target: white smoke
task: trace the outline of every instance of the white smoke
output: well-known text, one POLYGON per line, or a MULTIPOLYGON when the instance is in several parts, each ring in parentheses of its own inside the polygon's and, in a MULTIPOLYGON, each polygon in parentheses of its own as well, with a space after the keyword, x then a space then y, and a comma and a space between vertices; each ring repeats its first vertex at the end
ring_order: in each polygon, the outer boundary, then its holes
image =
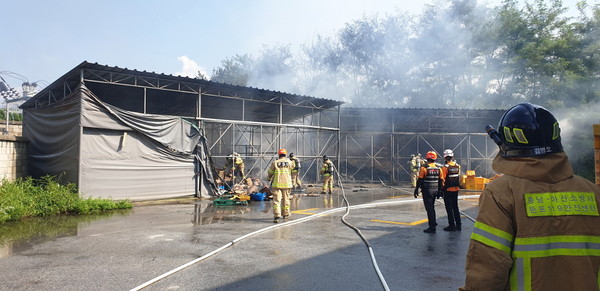
POLYGON ((186 56, 181 56, 177 59, 182 63, 182 67, 180 72, 175 73, 175 76, 176 75, 193 78, 199 77, 198 76, 199 71, 201 74, 205 76, 209 76, 209 75, 205 69, 200 66, 193 60, 186 56))
POLYGON ((600 104, 587 104, 577 108, 566 110, 556 110, 556 114, 561 130, 561 139, 563 140, 563 144, 569 145, 574 140, 578 139, 578 137, 582 135, 589 136, 593 136, 592 132, 593 124, 600 124, 600 113, 597 109, 600 104))

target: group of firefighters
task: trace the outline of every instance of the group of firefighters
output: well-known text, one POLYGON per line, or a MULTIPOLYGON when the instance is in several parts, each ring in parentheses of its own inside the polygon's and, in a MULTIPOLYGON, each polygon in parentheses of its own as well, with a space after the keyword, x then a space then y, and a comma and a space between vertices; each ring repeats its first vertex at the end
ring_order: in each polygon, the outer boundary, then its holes
POLYGON ((442 229, 445 231, 462 231, 462 226, 460 214, 458 207, 458 196, 460 180, 460 165, 456 163, 452 149, 446 149, 443 153, 445 164, 443 165, 436 163, 437 155, 436 151, 429 151, 425 156, 425 160, 422 160, 420 154, 416 156, 413 155, 411 160, 412 172, 411 180, 415 188, 413 197, 417 198, 421 189, 422 197, 427 214, 428 220, 428 227, 423 231, 426 233, 436 233, 436 224, 435 199, 443 198, 448 220, 448 226, 442 229))
MULTIPOLYGON (((278 152, 278 159, 271 163, 268 173, 268 179, 271 184, 271 192, 273 195, 273 206, 274 222, 277 223, 280 218, 287 219, 290 214, 290 195, 292 190, 296 189, 303 191, 301 180, 299 174, 301 167, 301 163, 294 153, 290 153, 288 158, 287 149, 280 149, 278 152)), ((243 181, 245 178, 244 165, 244 161, 239 153, 234 152, 226 158, 225 171, 231 175, 234 182, 238 175, 243 181)), ((323 184, 321 194, 332 194, 334 167, 333 162, 325 155, 323 158, 323 162, 320 173, 323 177, 323 184)))

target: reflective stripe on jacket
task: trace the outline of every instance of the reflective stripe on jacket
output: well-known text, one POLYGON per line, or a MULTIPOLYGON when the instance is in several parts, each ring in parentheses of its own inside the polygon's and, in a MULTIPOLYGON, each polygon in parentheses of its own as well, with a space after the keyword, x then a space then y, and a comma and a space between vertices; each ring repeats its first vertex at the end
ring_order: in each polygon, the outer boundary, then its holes
POLYGON ((272 163, 268 171, 268 177, 271 182, 271 186, 274 188, 289 189, 293 188, 292 183, 291 175, 291 171, 293 167, 293 162, 286 157, 282 157, 272 163))
POLYGON ((434 163, 429 163, 420 168, 419 177, 423 179, 422 189, 424 190, 437 191, 440 185, 440 180, 443 179, 440 167, 434 163))
POLYGON ((535 158, 515 158, 509 159, 497 156, 492 165, 496 172, 506 174, 489 183, 481 194, 479 214, 475 223, 467 256, 465 286, 459 290, 599 290, 600 256, 600 219, 598 208, 600 197, 600 187, 580 177, 574 175, 570 164, 565 153, 558 153, 535 158))

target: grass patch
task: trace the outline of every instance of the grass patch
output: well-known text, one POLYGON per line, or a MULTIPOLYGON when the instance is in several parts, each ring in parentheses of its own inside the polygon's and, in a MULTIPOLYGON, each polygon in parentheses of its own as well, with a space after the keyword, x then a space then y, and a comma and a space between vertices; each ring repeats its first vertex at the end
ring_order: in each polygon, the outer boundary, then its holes
POLYGON ((27 217, 34 217, 63 214, 86 214, 108 210, 132 208, 132 203, 126 200, 96 199, 89 198, 87 199, 80 198, 75 184, 62 185, 53 177, 47 176, 40 179, 24 178, 13 181, 4 180, 0 188, 0 223, 8 221, 17 220, 27 217))

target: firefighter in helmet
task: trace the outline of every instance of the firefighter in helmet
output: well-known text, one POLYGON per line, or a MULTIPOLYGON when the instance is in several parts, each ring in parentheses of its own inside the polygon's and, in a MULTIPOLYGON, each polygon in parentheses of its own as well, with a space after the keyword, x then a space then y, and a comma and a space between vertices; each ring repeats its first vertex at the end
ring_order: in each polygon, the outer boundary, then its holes
POLYGON ((321 194, 332 194, 333 186, 333 179, 334 167, 333 162, 327 157, 329 156, 324 155, 323 158, 323 162, 321 170, 320 169, 320 174, 323 175, 323 183, 322 190, 321 194))
POLYGON ((297 188, 296 187, 300 190, 302 190, 301 179, 300 181, 299 172, 301 165, 299 159, 293 154, 295 153, 291 153, 289 154, 289 158, 294 164, 294 168, 292 169, 291 174, 293 189, 297 188))
POLYGON ((493 171, 504 174, 489 183, 480 196, 480 206, 467 255, 465 285, 459 290, 599 290, 600 252, 600 219, 598 207, 600 199, 600 187, 582 177, 576 176, 561 143, 561 133, 558 121, 546 108, 529 103, 520 103, 507 110, 501 118, 497 131, 490 126, 486 127, 487 132, 499 147, 499 151, 492 163, 493 171))
POLYGON ((417 178, 419 169, 420 169, 420 160, 413 154, 411 154, 411 158, 408 162, 409 166, 411 172, 410 173, 411 183, 412 187, 416 187, 417 178))
POLYGON ((416 187, 414 191, 414 196, 416 199, 420 188, 422 192, 422 197, 427 214, 428 220, 428 228, 423 231, 426 233, 435 233, 437 224, 436 222, 435 203, 435 199, 440 198, 442 194, 443 179, 441 167, 436 164, 437 155, 435 151, 430 151, 425 155, 426 163, 420 169, 416 187))
POLYGON ((458 206, 458 195, 460 188, 460 171, 461 173, 460 165, 456 163, 452 149, 446 149, 443 153, 445 164, 442 169, 444 180, 443 192, 444 192, 443 198, 447 215, 449 226, 442 229, 445 231, 458 231, 462 230, 461 215, 458 206))
POLYGON ((273 212, 274 218, 273 222, 277 223, 280 218, 287 219, 290 215, 290 196, 292 185, 291 172, 293 168, 293 162, 286 157, 287 153, 286 149, 280 149, 278 152, 278 159, 272 162, 268 171, 268 179, 271 183, 271 191, 273 195, 273 212))
POLYGON ((226 163, 224 168, 229 169, 229 175, 230 173, 234 182, 235 182, 236 175, 237 176, 238 176, 243 180, 245 179, 244 164, 244 162, 240 154, 236 152, 234 152, 226 158, 226 163))

